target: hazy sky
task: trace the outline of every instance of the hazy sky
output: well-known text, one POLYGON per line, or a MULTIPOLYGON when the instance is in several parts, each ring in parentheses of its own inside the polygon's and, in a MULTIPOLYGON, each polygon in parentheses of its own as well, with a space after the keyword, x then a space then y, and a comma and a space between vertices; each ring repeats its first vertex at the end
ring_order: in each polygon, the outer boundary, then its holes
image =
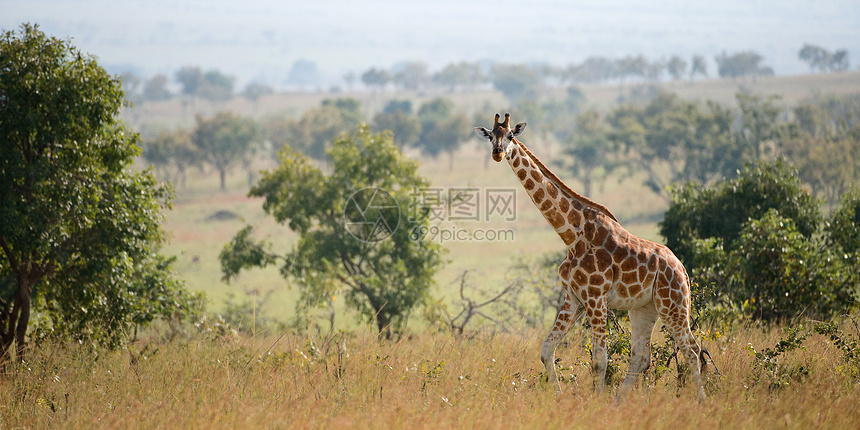
POLYGON ((489 59, 501 62, 548 62, 560 65, 580 62, 590 56, 618 57, 642 54, 651 59, 677 54, 687 58, 696 53, 707 57, 712 75, 716 68, 713 57, 723 51, 756 50, 778 74, 798 74, 809 70, 796 56, 803 43, 814 43, 830 50, 849 49, 853 69, 860 63, 860 1, 740 0, 569 1, 551 0, 510 1, 426 0, 190 0, 148 1, 98 0, 0 0, 0 26, 5 30, 17 29, 23 22, 38 23, 47 34, 72 38, 78 48, 99 57, 101 64, 115 73, 129 68, 146 77, 161 72, 171 75, 182 66, 193 65, 237 76, 241 85, 255 79, 279 87, 296 60, 313 61, 332 83, 350 70, 359 74, 370 67, 388 68, 401 61, 426 61, 434 71, 451 62, 489 59))

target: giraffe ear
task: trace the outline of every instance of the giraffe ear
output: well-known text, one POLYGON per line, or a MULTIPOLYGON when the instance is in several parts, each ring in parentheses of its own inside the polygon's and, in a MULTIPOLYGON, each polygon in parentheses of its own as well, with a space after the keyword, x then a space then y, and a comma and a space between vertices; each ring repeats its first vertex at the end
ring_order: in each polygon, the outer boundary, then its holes
POLYGON ((475 127, 474 129, 478 136, 482 138, 488 139, 492 139, 492 135, 491 131, 484 127, 475 127))
POLYGON ((513 136, 517 136, 522 133, 525 129, 527 125, 526 121, 515 125, 514 129, 512 131, 513 136))

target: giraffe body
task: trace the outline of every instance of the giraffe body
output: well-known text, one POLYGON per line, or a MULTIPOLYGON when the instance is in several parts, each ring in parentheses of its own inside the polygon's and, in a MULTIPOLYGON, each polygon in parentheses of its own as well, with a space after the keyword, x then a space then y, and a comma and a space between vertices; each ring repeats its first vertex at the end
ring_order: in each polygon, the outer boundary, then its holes
POLYGON ((629 390, 650 365, 650 347, 651 333, 658 318, 666 325, 684 355, 685 364, 692 369, 700 400, 705 398, 701 378, 701 349, 694 339, 690 326, 690 299, 689 280, 683 265, 666 246, 637 237, 624 229, 608 209, 580 195, 568 187, 559 179, 515 137, 523 131, 527 124, 521 122, 511 129, 509 114, 501 124, 497 113, 493 131, 479 126, 475 131, 492 142, 494 161, 506 159, 534 203, 568 248, 567 256, 559 265, 559 275, 567 295, 553 327, 542 344, 541 356, 549 378, 558 388, 554 362, 555 349, 570 329, 584 314, 592 327, 593 343, 593 373, 595 387, 599 393, 603 391, 607 361, 606 340, 606 327, 609 309, 628 310, 631 323, 631 361, 619 397, 629 390))

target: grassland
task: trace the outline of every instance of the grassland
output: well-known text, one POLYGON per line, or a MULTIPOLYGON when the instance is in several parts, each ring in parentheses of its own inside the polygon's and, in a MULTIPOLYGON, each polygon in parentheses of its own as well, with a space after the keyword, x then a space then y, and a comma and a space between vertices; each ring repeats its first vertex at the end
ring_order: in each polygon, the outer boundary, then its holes
POLYGON ((772 371, 762 371, 748 346, 760 351, 773 346, 786 335, 782 330, 753 328, 707 336, 700 333, 717 366, 719 374, 711 366, 707 386, 708 400, 699 404, 691 387, 677 388, 675 369, 654 365, 645 383, 620 402, 616 402, 614 384, 604 396, 592 392, 584 330, 575 328, 559 351, 562 386, 560 394, 542 381, 539 346, 544 333, 531 331, 509 334, 483 334, 468 338, 425 332, 395 342, 381 341, 361 331, 322 338, 267 335, 250 338, 197 335, 165 341, 165 333, 140 340, 128 349, 110 352, 94 351, 82 345, 49 345, 35 352, 27 364, 8 371, 0 379, 0 428, 77 429, 102 428, 146 429, 165 428, 530 428, 647 429, 651 428, 802 429, 849 429, 860 423, 858 372, 824 336, 813 334, 797 349, 780 355, 772 371))

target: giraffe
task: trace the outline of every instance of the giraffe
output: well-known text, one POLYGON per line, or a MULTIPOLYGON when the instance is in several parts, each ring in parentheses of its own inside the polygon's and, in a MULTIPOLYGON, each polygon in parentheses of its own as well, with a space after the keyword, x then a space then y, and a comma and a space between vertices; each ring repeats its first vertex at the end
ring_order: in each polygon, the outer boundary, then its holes
POLYGON ((683 354, 686 365, 691 368, 700 401, 705 398, 701 374, 704 369, 703 351, 694 338, 689 322, 691 301, 688 275, 682 264, 666 246, 636 237, 621 226, 616 217, 605 207, 571 190, 516 138, 526 128, 526 123, 518 123, 511 129, 509 113, 501 123, 500 115, 496 113, 493 130, 475 126, 478 136, 491 140, 492 158, 498 162, 505 158, 534 203, 566 245, 568 251, 558 270, 566 295, 554 325, 542 344, 541 359, 546 368, 548 380, 560 390, 555 369, 555 349, 570 329, 585 313, 592 329, 593 344, 592 371, 596 392, 603 393, 607 362, 606 333, 608 309, 627 309, 631 325, 631 357, 628 371, 618 395, 619 399, 628 392, 650 365, 650 348, 651 334, 658 318, 666 325, 683 354))

